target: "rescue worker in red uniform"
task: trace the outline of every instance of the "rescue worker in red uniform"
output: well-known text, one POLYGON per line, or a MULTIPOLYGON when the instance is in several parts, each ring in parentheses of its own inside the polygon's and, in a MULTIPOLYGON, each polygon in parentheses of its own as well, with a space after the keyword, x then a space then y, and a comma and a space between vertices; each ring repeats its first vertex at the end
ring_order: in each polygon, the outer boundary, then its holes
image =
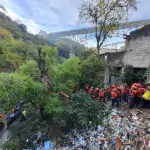
POLYGON ((117 95, 120 102, 121 102, 121 99, 122 91, 120 87, 117 87, 117 95))
POLYGON ((138 85, 139 84, 135 83, 131 86, 131 91, 130 92, 131 98, 129 106, 129 108, 131 108, 137 103, 136 100, 137 102, 138 90, 138 85))
POLYGON ((101 89, 99 93, 98 101, 99 100, 101 102, 105 102, 105 93, 104 89, 101 89))
POLYGON ((95 99, 96 97, 94 93, 94 89, 95 88, 91 87, 88 92, 90 94, 91 98, 95 99))
POLYGON ((111 93, 112 103, 112 107, 114 107, 114 103, 118 104, 115 106, 119 107, 119 102, 117 92, 117 88, 113 88, 111 93))
POLYGON ((91 87, 88 91, 88 92, 91 96, 93 89, 93 87, 91 87))

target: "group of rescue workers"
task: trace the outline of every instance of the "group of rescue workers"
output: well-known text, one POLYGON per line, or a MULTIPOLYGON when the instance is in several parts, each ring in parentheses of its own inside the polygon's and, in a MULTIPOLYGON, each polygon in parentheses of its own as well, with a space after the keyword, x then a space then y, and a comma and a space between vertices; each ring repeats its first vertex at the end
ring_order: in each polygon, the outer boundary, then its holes
POLYGON ((106 99, 107 101, 111 100, 112 102, 112 106, 113 108, 115 103, 117 108, 118 107, 119 107, 121 102, 126 102, 124 103, 128 104, 129 108, 137 107, 138 108, 150 108, 150 86, 143 85, 138 83, 133 83, 131 87, 123 86, 122 87, 120 86, 115 85, 109 86, 105 89, 97 88, 98 87, 94 88, 92 85, 91 87, 87 84, 85 84, 84 89, 90 95, 92 99, 95 99, 101 102, 105 103, 106 99))

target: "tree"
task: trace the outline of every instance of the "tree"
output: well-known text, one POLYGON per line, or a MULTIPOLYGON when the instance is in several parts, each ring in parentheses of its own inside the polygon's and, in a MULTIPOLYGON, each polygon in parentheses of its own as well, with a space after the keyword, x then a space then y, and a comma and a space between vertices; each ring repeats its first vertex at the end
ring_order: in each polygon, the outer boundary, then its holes
POLYGON ((27 26, 23 24, 19 24, 18 26, 21 30, 22 32, 26 32, 27 30, 27 26))
POLYGON ((94 56, 96 55, 92 55, 88 57, 87 56, 87 60, 86 58, 80 65, 80 69, 79 67, 81 73, 82 81, 82 82, 87 83, 93 86, 93 85, 98 86, 96 85, 103 86, 104 76, 105 62, 106 61, 102 58, 101 57, 99 61, 97 57, 94 56))
POLYGON ((7 12, 4 6, 0 4, 0 9, 1 9, 5 12, 7 12))
POLYGON ((9 110, 16 105, 19 101, 23 99, 26 100, 27 103, 32 103, 38 105, 42 100, 44 92, 44 85, 38 82, 33 81, 30 77, 25 75, 21 73, 0 73, 0 108, 6 110, 4 111, 9 110))
MULTIPOLYGON (((82 52, 84 52, 88 49, 83 45, 70 39, 67 39, 63 38, 65 39, 60 39, 56 44, 58 47, 63 48, 64 52, 63 50, 64 54, 66 52, 69 54, 72 52, 75 54, 73 55, 80 57, 82 52)), ((69 59, 69 55, 68 56, 69 59)))
MULTIPOLYGON (((56 73, 54 79, 54 83, 55 89, 57 92, 61 92, 61 90, 66 90, 66 91, 63 92, 67 92, 67 90, 68 89, 71 89, 72 92, 74 90, 76 86, 78 86, 80 79, 81 75, 79 69, 79 65, 80 59, 79 61, 78 57, 73 57, 69 59, 64 61, 65 62, 61 65, 57 65, 55 71, 56 73)), ((67 93, 69 94, 71 92, 67 93)), ((68 90, 69 91, 71 90, 68 90)))
POLYGON ((104 104, 98 102, 98 101, 91 99, 91 98, 88 94, 83 91, 80 91, 72 95, 72 100, 69 104, 64 111, 65 111, 66 114, 65 117, 69 121, 74 123, 72 124, 83 127, 84 125, 88 125, 90 120, 93 124, 101 124, 103 123, 103 119, 107 116, 108 112, 104 104))
POLYGON ((97 48, 98 58, 99 56, 101 47, 106 39, 108 37, 112 34, 114 30, 118 29, 119 23, 122 21, 126 20, 128 17, 128 12, 136 9, 136 0, 93 0, 89 2, 83 2, 79 10, 79 19, 81 23, 89 22, 90 23, 95 26, 95 35, 97 44, 97 48))
POLYGON ((28 77, 32 77, 32 79, 39 79, 40 77, 40 72, 38 67, 37 66, 37 62, 33 60, 28 60, 30 61, 27 61, 19 67, 19 72, 24 74, 25 75, 30 76, 28 77))

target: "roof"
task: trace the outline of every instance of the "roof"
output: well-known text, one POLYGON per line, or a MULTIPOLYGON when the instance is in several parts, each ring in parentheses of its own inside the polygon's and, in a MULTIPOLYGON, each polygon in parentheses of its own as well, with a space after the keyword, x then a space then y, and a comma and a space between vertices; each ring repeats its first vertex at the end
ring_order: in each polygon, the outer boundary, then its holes
POLYGON ((131 38, 135 38, 141 36, 150 36, 150 24, 148 24, 138 29, 131 32, 130 33, 129 37, 131 38))

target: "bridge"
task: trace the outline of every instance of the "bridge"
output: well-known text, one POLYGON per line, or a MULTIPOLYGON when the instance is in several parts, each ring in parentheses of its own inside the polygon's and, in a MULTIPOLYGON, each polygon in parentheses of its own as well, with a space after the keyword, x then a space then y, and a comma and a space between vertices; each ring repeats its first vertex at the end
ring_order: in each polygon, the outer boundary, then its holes
MULTIPOLYGON (((96 33, 95 32, 95 28, 93 27, 89 27, 91 28, 85 28, 73 30, 67 31, 56 32, 52 33, 46 34, 46 32, 40 32, 39 35, 49 40, 50 41, 54 42, 61 38, 67 38, 71 39, 75 41, 79 41, 77 40, 84 38, 89 35, 92 34, 96 33)), ((140 27, 150 23, 150 19, 146 20, 142 20, 129 22, 124 23, 120 23, 119 26, 119 30, 127 29, 131 29, 140 27)))
MULTIPOLYGON (((91 38, 91 36, 95 37, 95 28, 93 27, 89 27, 91 28, 86 28, 78 29, 67 31, 55 32, 47 34, 46 32, 42 31, 38 34, 42 37, 53 43, 57 42, 60 38, 67 38, 80 43, 84 43, 81 41, 85 41, 91 38)), ((146 19, 148 20, 131 21, 133 22, 120 23, 119 25, 119 29, 116 30, 119 30, 130 29, 134 30, 144 26, 145 25, 150 23, 150 19, 146 19)), ((123 41, 124 42, 115 43, 102 46, 101 51, 101 55, 105 54, 106 53, 114 53, 119 51, 123 51, 123 47, 121 49, 121 47, 117 47, 121 44, 123 46, 125 42, 123 41)), ((73 56, 74 54, 75 53, 71 51, 70 54, 70 56, 73 56)))

